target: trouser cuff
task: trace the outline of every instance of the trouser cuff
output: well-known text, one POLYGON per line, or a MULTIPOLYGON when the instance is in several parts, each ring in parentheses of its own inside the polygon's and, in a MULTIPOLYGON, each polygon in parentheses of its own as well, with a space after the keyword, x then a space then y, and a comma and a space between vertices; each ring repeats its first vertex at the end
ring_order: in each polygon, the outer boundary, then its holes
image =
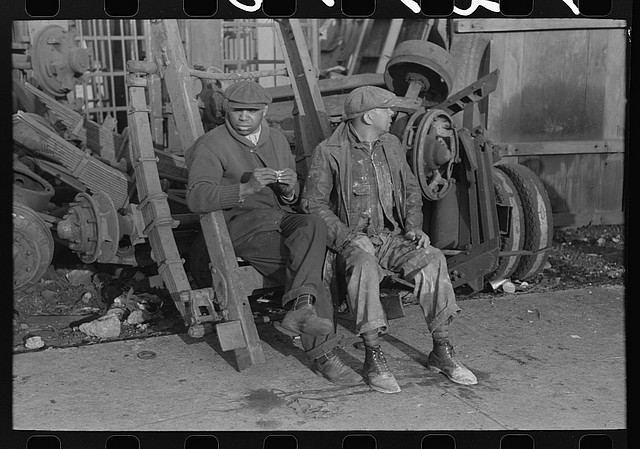
POLYGON ((332 334, 327 340, 311 349, 306 352, 307 357, 312 361, 328 353, 342 341, 343 337, 336 334, 332 334))
POLYGON ((441 311, 432 321, 427 323, 428 328, 431 333, 446 321, 451 322, 455 316, 461 315, 461 309, 455 303, 450 305, 441 311))
POLYGON ((307 294, 314 296, 316 298, 318 297, 318 293, 315 287, 309 286, 301 286, 293 288, 283 295, 282 300, 282 305, 285 306, 289 302, 293 300, 302 295, 307 294))

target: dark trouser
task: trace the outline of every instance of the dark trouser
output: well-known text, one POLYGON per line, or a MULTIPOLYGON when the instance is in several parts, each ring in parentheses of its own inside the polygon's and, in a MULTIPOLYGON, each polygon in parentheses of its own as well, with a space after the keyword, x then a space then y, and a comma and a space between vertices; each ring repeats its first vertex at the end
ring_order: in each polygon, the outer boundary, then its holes
POLYGON ((398 273, 405 279, 415 283, 414 293, 417 297, 421 306, 428 329, 432 332, 441 325, 460 312, 449 276, 445 257, 440 250, 430 245, 426 248, 417 249, 414 243, 399 235, 382 234, 371 239, 375 247, 375 254, 370 254, 354 246, 347 246, 338 257, 339 268, 345 273, 347 282, 347 297, 349 306, 356 319, 356 333, 359 334, 377 329, 386 330, 388 323, 380 301, 379 285, 386 270, 398 273))
MULTIPOLYGON (((282 218, 279 231, 267 231, 257 233, 244 243, 234 248, 236 255, 245 260, 263 275, 273 279, 285 286, 282 301, 284 305, 303 294, 310 294, 316 297, 316 312, 319 317, 330 319, 333 323, 333 304, 329 293, 322 280, 323 266, 326 252, 327 230, 324 220, 314 215, 285 213, 282 218)), ((302 334, 301 339, 302 345, 311 360, 327 352, 336 345, 335 334, 319 337, 313 337, 302 334)))

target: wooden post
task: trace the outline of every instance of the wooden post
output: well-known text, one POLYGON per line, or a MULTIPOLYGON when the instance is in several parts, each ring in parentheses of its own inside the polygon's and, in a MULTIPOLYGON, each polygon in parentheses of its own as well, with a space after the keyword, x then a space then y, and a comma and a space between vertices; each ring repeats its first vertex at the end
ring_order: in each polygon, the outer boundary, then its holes
POLYGON ((277 25, 276 29, 283 48, 283 54, 289 74, 289 78, 294 91, 298 113, 296 117, 300 144, 297 157, 299 163, 298 170, 302 176, 306 176, 307 162, 318 143, 330 136, 331 132, 330 124, 318 85, 316 71, 311 61, 300 23, 298 19, 276 20, 277 25))
MULTIPOLYGON (((236 359, 240 370, 256 363, 261 363, 265 361, 250 307, 245 291, 241 287, 242 283, 236 258, 226 226, 222 211, 203 214, 200 221, 211 262, 212 269, 219 270, 225 280, 229 317, 233 321, 239 321, 246 341, 246 347, 235 349, 236 359)), ((174 117, 183 149, 189 148, 204 132, 195 97, 193 93, 189 67, 187 63, 176 20, 152 20, 152 29, 154 45, 157 50, 156 59, 158 70, 165 82, 171 103, 174 117)), ((174 242, 173 235, 166 238, 174 242)))

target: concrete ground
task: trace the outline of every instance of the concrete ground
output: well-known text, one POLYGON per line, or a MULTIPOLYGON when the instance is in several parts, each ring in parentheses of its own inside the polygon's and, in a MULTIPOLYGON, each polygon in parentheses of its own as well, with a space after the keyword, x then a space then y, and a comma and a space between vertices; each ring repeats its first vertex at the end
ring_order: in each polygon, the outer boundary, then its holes
MULTIPOLYGON (((418 305, 406 306, 406 317, 391 321, 390 333, 384 337, 383 350, 403 392, 386 396, 365 386, 337 387, 311 372, 303 352, 287 337, 268 324, 258 325, 267 362, 238 373, 231 354, 222 352, 214 334, 195 340, 184 334, 18 354, 13 356, 13 428, 17 430, 62 431, 171 431, 194 432, 228 431, 405 430, 413 431, 436 430, 611 430, 627 428, 624 292, 623 286, 605 286, 537 294, 523 293, 460 301, 463 313, 454 323, 452 340, 458 357, 479 377, 478 386, 460 386, 424 368, 431 346, 418 305), (156 358, 139 358, 140 351, 152 351, 156 358)), ((365 353, 353 345, 357 342, 350 320, 338 319, 338 331, 342 336, 343 360, 355 369, 361 368, 365 353)))

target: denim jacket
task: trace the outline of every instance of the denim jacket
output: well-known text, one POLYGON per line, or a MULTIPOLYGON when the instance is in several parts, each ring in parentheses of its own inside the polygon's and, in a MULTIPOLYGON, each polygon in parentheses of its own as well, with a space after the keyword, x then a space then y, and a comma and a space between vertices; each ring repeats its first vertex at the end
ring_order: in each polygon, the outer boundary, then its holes
MULTIPOLYGON (((303 211, 321 216, 328 225, 328 247, 335 251, 340 251, 356 234, 356 229, 362 213, 351 201, 352 175, 348 123, 344 122, 338 126, 332 135, 317 146, 314 152, 302 195, 300 204, 303 211)), ((407 162, 401 143, 397 137, 386 132, 380 138, 391 176, 389 187, 394 189, 393 193, 395 213, 403 232, 422 229, 423 220, 422 211, 422 197, 420 187, 407 162)))

